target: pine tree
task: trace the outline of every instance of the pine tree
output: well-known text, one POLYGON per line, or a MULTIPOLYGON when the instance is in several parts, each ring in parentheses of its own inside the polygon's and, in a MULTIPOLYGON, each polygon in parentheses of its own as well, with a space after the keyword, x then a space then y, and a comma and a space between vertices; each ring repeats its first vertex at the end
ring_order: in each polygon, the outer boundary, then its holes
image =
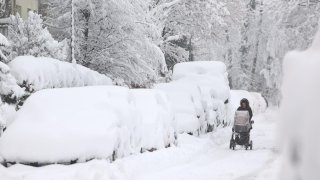
POLYGON ((2 102, 13 104, 17 102, 18 98, 19 98, 24 94, 23 89, 22 89, 18 86, 16 81, 14 77, 10 74, 10 70, 9 67, 3 62, 7 62, 7 59, 2 51, 4 47, 9 46, 9 43, 7 39, 1 34, 0 35, 0 95, 2 102))
POLYGON ((11 52, 9 58, 11 60, 18 56, 31 55, 37 57, 50 57, 61 60, 66 60, 69 52, 69 49, 66 41, 59 42, 54 39, 49 32, 44 26, 40 15, 37 14, 30 11, 28 18, 24 20, 18 16, 11 16, 11 24, 9 27, 9 31, 8 36, 11 42, 11 52))

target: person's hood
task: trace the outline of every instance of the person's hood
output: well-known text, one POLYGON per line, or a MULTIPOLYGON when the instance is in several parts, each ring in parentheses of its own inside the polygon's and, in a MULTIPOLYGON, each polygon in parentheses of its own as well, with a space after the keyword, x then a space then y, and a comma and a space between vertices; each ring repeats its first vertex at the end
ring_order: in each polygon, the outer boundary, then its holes
POLYGON ((248 99, 244 98, 240 101, 240 107, 243 102, 245 103, 247 108, 251 106, 250 105, 248 99))

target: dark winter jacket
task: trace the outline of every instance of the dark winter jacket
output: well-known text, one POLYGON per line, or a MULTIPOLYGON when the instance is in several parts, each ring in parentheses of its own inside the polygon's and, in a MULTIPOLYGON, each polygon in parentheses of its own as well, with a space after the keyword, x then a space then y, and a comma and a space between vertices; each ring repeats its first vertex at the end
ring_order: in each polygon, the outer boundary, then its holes
POLYGON ((236 110, 239 111, 248 111, 249 112, 250 120, 252 119, 253 115, 252 110, 250 106, 249 101, 246 99, 242 99, 240 103, 240 107, 236 110), (246 108, 241 107, 241 105, 243 102, 246 103, 246 108))

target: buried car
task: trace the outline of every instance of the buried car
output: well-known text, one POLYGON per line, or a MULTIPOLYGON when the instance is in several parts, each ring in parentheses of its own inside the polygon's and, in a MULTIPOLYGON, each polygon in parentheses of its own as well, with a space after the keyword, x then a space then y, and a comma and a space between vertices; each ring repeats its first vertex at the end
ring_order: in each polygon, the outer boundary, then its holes
POLYGON ((108 159, 111 161, 128 155, 142 152, 148 150, 154 150, 167 147, 171 145, 175 142, 175 136, 173 126, 173 117, 164 95, 156 90, 137 90, 133 91, 123 87, 107 86, 98 86, 96 87, 89 87, 58 89, 51 89, 38 91, 29 98, 18 113, 14 122, 8 127, 6 131, 0 139, 0 154, 4 159, 5 163, 16 163, 42 165, 57 163, 67 164, 78 162, 84 162, 93 159, 108 159), (141 110, 144 105, 145 111, 141 110))
POLYGON ((187 133, 197 135, 213 131, 213 129, 219 126, 225 126, 230 124, 230 119, 227 118, 227 105, 230 94, 230 89, 228 79, 228 74, 224 63, 216 61, 195 61, 193 62, 187 62, 179 63, 174 66, 172 77, 172 81, 168 83, 163 83, 155 85, 154 88, 162 91, 167 95, 170 102, 172 104, 177 124, 176 128, 178 133, 187 133))

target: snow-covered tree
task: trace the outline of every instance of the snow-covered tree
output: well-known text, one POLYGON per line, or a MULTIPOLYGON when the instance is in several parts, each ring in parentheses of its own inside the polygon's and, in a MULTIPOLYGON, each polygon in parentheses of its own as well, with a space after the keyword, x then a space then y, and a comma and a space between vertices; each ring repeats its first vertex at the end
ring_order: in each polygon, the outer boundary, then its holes
MULTIPOLYGON (((243 89, 260 92, 273 103, 278 103, 280 99, 280 88, 282 73, 281 67, 283 56, 287 51, 295 49, 304 49, 309 46, 319 24, 320 10, 320 3, 316 1, 297 0, 293 1, 283 0, 187 0, 139 0, 135 1, 125 0, 74 0, 75 14, 76 37, 75 42, 76 58, 80 64, 110 76, 120 84, 142 87, 157 80, 159 76, 165 74, 165 65, 169 70, 177 63, 186 61, 203 60, 213 60, 222 61, 226 64, 228 69, 230 86, 235 89, 243 89)), ((61 40, 66 38, 70 40, 71 36, 71 0, 44 0, 48 8, 45 24, 56 39, 61 40)))
POLYGON ((165 39, 171 36, 187 36, 189 40, 189 47, 186 49, 189 53, 189 61, 198 60, 213 60, 215 53, 213 48, 224 35, 224 30, 221 34, 221 29, 226 25, 223 17, 229 16, 229 12, 224 2, 213 0, 206 0, 202 1, 192 0, 181 1, 171 0, 164 0, 162 1, 154 1, 154 7, 152 11, 156 19, 158 19, 161 21, 160 26, 162 30, 162 37, 165 39))
MULTIPOLYGON (((76 29, 75 46, 76 60, 81 64, 92 69, 108 75, 114 79, 121 81, 130 86, 135 87, 145 86, 156 81, 158 77, 166 72, 166 66, 163 54, 159 47, 157 34, 153 33, 153 26, 152 22, 148 17, 148 4, 144 1, 134 1, 124 0, 120 1, 114 0, 92 0, 90 1, 76 0, 74 2, 75 12, 74 16, 76 29)), ((53 32, 58 31, 53 29, 64 29, 64 33, 70 39, 71 24, 70 13, 71 1, 54 0, 49 3, 52 7, 49 15, 53 18, 48 20, 48 24, 64 25, 67 28, 61 27, 61 28, 52 26, 53 32), (56 8, 64 10, 61 14, 57 14, 56 8), (68 22, 69 26, 60 22, 68 22)))
POLYGON ((66 60, 67 58, 69 49, 66 41, 59 42, 54 39, 53 38, 48 30, 44 27, 43 22, 40 15, 30 11, 28 18, 24 20, 18 16, 11 16, 11 24, 9 27, 8 39, 10 40, 11 44, 10 48, 11 52, 9 58, 13 59, 18 56, 26 55, 30 55, 38 57, 40 56, 49 57, 55 58, 61 60, 66 60))
POLYGON ((4 63, 8 60, 2 51, 3 47, 5 47, 9 46, 9 43, 7 39, 1 33, 0 36, 0 98, 0 103, 2 102, 11 103, 16 103, 18 99, 19 98, 24 94, 23 89, 22 89, 18 86, 16 81, 14 77, 10 74, 10 70, 8 66, 4 63))
POLYGON ((300 49, 304 49, 309 46, 318 26, 318 21, 320 16, 319 5, 301 5, 301 1, 257 0, 247 1, 247 7, 245 20, 242 29, 242 39, 240 51, 240 61, 233 61, 230 80, 233 88, 238 89, 244 89, 261 92, 271 103, 278 104, 280 97, 280 89, 282 73, 281 67, 283 57, 289 50, 300 49))
POLYGON ((7 62, 8 60, 4 53, 5 49, 5 48, 9 46, 9 43, 6 37, 0 33, 0 62, 7 62))
POLYGON ((172 70, 175 64, 183 62, 189 61, 189 50, 188 52, 189 44, 189 39, 187 36, 183 35, 177 35, 175 36, 170 36, 167 38, 165 38, 165 39, 161 46, 162 51, 164 52, 166 61, 167 67, 169 70, 172 70))
POLYGON ((24 94, 23 89, 18 86, 16 81, 14 77, 10 74, 10 70, 8 66, 1 62, 0 63, 0 94, 2 101, 7 103, 12 104, 16 103, 18 99, 19 98, 24 94))

